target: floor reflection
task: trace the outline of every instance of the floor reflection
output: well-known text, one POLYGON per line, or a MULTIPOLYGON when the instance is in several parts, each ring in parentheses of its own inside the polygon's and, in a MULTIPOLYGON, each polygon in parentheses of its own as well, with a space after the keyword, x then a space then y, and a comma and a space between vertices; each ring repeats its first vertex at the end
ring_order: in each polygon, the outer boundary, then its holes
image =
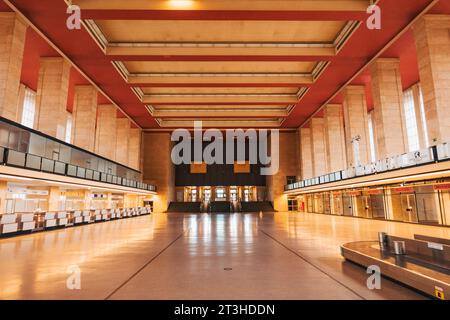
POLYGON ((240 254, 241 252, 250 253, 254 252, 254 238, 258 231, 258 220, 255 215, 247 214, 203 214, 194 222, 193 217, 188 218, 185 225, 190 227, 189 231, 185 236, 189 245, 189 251, 191 256, 202 255, 206 256, 215 255, 222 256, 240 254))
POLYGON ((339 247, 346 242, 376 239, 379 230, 403 237, 412 237, 415 233, 446 238, 450 238, 450 229, 446 228, 312 214, 284 213, 280 212, 259 214, 159 214, 28 235, 0 240, 0 299, 104 299, 140 270, 139 275, 129 287, 121 289, 117 296, 123 298, 242 298, 246 299, 301 298, 355 298, 354 294, 339 283, 344 283, 368 299, 405 298, 421 298, 417 293, 386 280, 382 292, 368 292, 365 286, 366 270, 343 262, 339 247), (78 265, 82 272, 83 285, 80 291, 68 291, 66 285, 68 266, 78 265), (310 290, 319 283, 324 288, 330 288, 326 292, 310 290), (233 267, 233 272, 223 273, 225 267, 233 267))

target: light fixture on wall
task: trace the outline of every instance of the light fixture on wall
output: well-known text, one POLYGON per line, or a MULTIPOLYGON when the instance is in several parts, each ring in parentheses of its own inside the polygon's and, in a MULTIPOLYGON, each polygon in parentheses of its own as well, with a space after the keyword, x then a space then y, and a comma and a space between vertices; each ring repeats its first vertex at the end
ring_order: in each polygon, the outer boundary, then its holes
POLYGON ((184 9, 192 7, 194 2, 193 0, 169 0, 169 5, 175 8, 180 9, 184 9))

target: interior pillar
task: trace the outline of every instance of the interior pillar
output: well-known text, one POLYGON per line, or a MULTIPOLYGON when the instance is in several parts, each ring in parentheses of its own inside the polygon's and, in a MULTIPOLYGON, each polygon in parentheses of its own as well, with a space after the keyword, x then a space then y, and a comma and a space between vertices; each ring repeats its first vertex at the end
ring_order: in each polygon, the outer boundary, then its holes
POLYGON ((314 177, 313 166, 312 153, 311 128, 300 128, 299 132, 300 134, 300 144, 301 174, 303 180, 308 179, 314 177))
POLYGON ((352 166, 364 165, 370 162, 370 150, 368 124, 367 105, 364 86, 347 86, 344 90, 344 106, 345 140, 347 155, 347 165, 351 167, 352 166))
POLYGON ((376 128, 376 138, 377 159, 389 158, 393 156, 402 154, 408 151, 408 145, 406 127, 406 123, 403 106, 403 94, 400 71, 400 60, 395 58, 380 58, 373 62, 370 67, 373 99, 374 101, 374 124, 376 128))
POLYGON ((326 106, 324 113, 325 127, 326 155, 327 154, 328 169, 330 173, 339 171, 345 169, 346 165, 346 160, 345 139, 342 105, 331 104, 326 106))
POLYGON ((311 121, 311 138, 312 142, 313 166, 314 176, 320 176, 324 175, 328 172, 327 163, 327 156, 325 140, 325 120, 322 118, 313 118, 311 121))
POLYGON ((116 160, 117 121, 117 113, 115 105, 99 105, 98 108, 97 120, 96 133, 95 152, 102 156, 112 160, 116 160))
POLYGON ((97 99, 98 93, 95 87, 90 85, 80 85, 75 87, 73 110, 73 117, 72 134, 73 144, 89 151, 94 152, 95 146, 95 136, 97 112, 97 99))
POLYGON ((140 170, 141 157, 141 148, 142 134, 142 130, 139 128, 131 128, 129 134, 128 160, 128 163, 129 167, 134 168, 132 169, 140 170))
POLYGON ((63 58, 55 57, 57 58, 41 58, 40 62, 40 66, 36 101, 37 123, 35 127, 40 131, 61 140, 65 140, 66 127, 67 121, 67 105, 70 71, 71 67, 70 63, 63 58))
POLYGON ((124 165, 128 166, 129 149, 130 127, 130 120, 127 118, 117 118, 116 149, 116 161, 124 165))
POLYGON ((0 100, 0 116, 4 117, 13 121, 20 121, 18 111, 18 97, 22 66, 27 26, 25 22, 18 18, 16 14, 11 12, 0 12, 0 100))
POLYGON ((448 141, 450 141, 450 77, 450 39, 449 35, 450 25, 450 15, 425 15, 416 22, 413 28, 416 45, 420 79, 424 102, 428 130, 429 144, 433 145, 448 141))

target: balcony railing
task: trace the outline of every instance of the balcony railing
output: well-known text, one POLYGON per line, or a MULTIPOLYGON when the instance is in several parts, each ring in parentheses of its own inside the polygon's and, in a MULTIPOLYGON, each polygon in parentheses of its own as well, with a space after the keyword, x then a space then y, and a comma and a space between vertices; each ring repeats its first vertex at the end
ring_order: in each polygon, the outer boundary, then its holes
POLYGON ((140 172, 82 149, 36 131, 28 128, 6 119, 0 117, 0 164, 10 166, 43 172, 100 182, 150 191, 156 191, 156 187, 139 181, 140 172))
POLYGON ((381 160, 375 162, 364 166, 353 167, 340 171, 317 177, 296 182, 285 186, 285 191, 290 191, 329 183, 351 179, 359 177, 368 176, 385 172, 418 166, 450 160, 450 142, 417 151, 396 156, 381 160))

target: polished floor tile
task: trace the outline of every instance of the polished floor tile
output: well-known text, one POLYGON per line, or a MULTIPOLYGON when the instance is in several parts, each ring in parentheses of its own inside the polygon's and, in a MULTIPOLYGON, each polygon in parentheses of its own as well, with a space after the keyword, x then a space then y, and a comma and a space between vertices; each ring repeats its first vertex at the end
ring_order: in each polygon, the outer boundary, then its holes
POLYGON ((266 214, 229 214, 225 215, 159 214, 28 235, 0 240, 0 299, 422 299, 426 297, 387 279, 383 279, 381 290, 370 291, 366 286, 367 275, 364 269, 342 259, 339 248, 343 243, 360 240, 375 240, 379 231, 386 231, 391 234, 410 237, 417 233, 450 238, 450 229, 390 222, 311 214, 284 213, 266 214), (81 290, 68 290, 67 282, 71 283, 79 270, 81 290))

